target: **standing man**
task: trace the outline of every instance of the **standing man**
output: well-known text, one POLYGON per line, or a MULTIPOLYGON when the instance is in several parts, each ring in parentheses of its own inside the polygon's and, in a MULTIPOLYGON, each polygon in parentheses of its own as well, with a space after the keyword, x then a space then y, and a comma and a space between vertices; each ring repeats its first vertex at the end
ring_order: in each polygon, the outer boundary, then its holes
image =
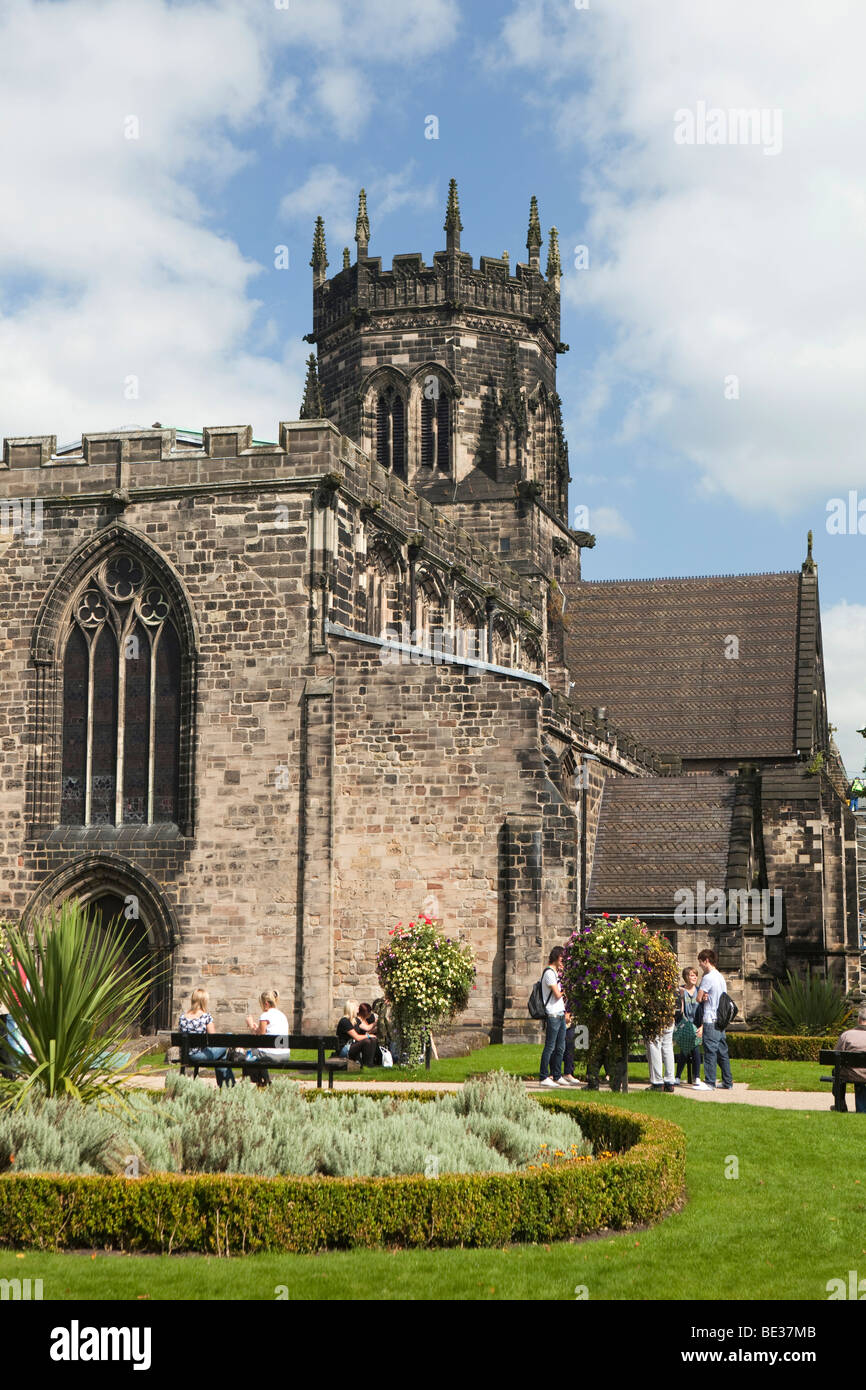
POLYGON ((559 972, 564 951, 563 947, 555 947, 550 953, 547 967, 542 976, 542 995, 547 1013, 545 1041, 541 1059, 539 1080, 542 1085, 549 1088, 556 1086, 568 1087, 568 1083, 562 1079, 562 1066, 565 1046, 566 1024, 565 1001, 559 979, 559 972))
POLYGON ((721 1089, 732 1089, 733 1085, 727 1041, 724 1032, 715 1026, 718 1006, 721 995, 727 992, 725 979, 716 968, 716 956, 714 950, 706 949, 698 954, 698 960, 703 976, 697 998, 703 1005, 702 1035, 705 1085, 711 1089, 716 1089, 716 1063, 718 1057, 722 1078, 721 1089))

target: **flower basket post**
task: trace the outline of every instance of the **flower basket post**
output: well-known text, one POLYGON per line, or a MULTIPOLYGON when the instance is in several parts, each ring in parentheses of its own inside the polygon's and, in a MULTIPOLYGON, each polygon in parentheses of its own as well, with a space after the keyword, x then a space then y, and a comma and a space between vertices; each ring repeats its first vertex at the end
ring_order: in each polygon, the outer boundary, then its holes
POLYGON ((576 1019, 586 1019, 607 1047, 613 1089, 628 1091, 628 1061, 631 1037, 640 1032, 646 1038, 657 1038, 673 1016, 676 994, 676 958, 667 940, 652 932, 636 917, 612 918, 605 914, 573 932, 563 957, 562 980, 569 1013, 576 1019))
POLYGON ((380 949, 377 958, 377 976, 394 1023, 395 1060, 414 1068, 423 1062, 429 1070, 433 1029, 449 1021, 466 1008, 475 983, 474 954, 468 943, 444 936, 436 920, 424 914, 406 928, 400 923, 389 932, 389 942, 380 949))

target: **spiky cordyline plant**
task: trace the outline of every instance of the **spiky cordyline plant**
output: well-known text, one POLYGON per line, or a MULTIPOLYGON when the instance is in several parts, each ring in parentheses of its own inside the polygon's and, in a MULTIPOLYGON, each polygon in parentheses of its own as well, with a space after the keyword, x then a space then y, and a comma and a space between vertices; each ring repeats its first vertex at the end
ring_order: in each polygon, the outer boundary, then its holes
POLYGON ((126 1068, 115 1065, 116 1054, 136 1019, 153 980, 152 970, 127 964, 123 954, 123 933, 118 923, 105 927, 77 901, 68 900, 36 922, 29 932, 16 925, 2 926, 3 949, 0 953, 0 999, 33 1054, 14 1053, 14 1079, 0 1081, 0 1105, 19 1105, 31 1098, 65 1095, 85 1104, 119 1102, 126 1068), (28 982, 24 988, 21 971, 28 982))
POLYGON ((805 979, 789 971, 784 982, 775 985, 764 1022, 767 1031, 774 1034, 810 1036, 827 1036, 844 1030, 850 1023, 854 1012, 852 1006, 832 983, 816 975, 811 975, 805 979))

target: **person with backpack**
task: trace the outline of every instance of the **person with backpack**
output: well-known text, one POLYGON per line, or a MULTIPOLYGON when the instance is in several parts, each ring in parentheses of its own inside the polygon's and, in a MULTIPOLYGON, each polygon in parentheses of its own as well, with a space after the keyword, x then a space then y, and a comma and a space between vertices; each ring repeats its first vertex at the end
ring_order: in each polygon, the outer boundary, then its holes
POLYGON ((703 976, 697 997, 699 1004, 703 1005, 701 1018, 705 1084, 710 1089, 716 1089, 716 1072, 717 1060, 721 1070, 721 1089, 733 1089, 733 1083, 725 1029, 737 1010, 729 999, 724 978, 716 967, 716 953, 709 948, 699 952, 698 960, 703 976))
POLYGON ((544 1045, 541 1058, 539 1081, 545 1088, 566 1087, 570 1084, 563 1080, 562 1069, 566 1037, 566 1009, 563 991, 560 983, 559 972, 564 951, 563 947, 555 947, 550 953, 547 966, 540 981, 543 1002, 546 1012, 544 1045))

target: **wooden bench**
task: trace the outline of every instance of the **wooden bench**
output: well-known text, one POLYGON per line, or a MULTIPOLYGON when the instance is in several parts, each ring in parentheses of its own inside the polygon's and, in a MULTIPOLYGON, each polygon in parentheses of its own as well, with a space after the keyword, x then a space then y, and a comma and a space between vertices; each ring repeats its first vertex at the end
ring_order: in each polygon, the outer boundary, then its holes
POLYGON ((322 1088, 324 1075, 328 1073, 328 1088, 333 1089, 334 1071, 347 1070, 348 1059, 325 1054, 337 1050, 336 1036, 230 1034, 226 1033, 200 1034, 171 1032, 171 1046, 179 1050, 180 1055, 178 1063, 182 1076, 190 1066, 195 1078, 201 1068, 213 1069, 226 1067, 237 1068, 242 1066, 250 1071, 269 1069, 317 1072, 317 1088, 322 1088), (268 1060, 263 1059, 240 1062, 232 1062, 225 1058, 218 1061, 191 1061, 189 1054, 206 1048, 219 1048, 264 1051, 275 1049, 316 1051, 316 1060, 295 1058, 268 1060))
POLYGON ((833 1086, 834 1104, 832 1109, 838 1112, 847 1112, 846 1091, 847 1082, 842 1080, 841 1071, 850 1067, 866 1068, 866 1052, 840 1051, 822 1048, 819 1053, 819 1063, 823 1066, 833 1066, 833 1077, 820 1077, 821 1081, 831 1081, 833 1086))

